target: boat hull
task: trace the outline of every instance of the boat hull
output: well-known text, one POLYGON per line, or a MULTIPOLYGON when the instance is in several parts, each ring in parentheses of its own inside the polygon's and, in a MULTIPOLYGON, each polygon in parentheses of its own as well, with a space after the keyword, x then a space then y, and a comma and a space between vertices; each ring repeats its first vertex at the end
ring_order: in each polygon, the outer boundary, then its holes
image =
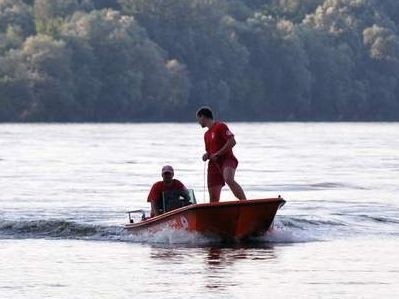
POLYGON ((219 237, 225 240, 242 240, 251 237, 260 235, 264 233, 272 226, 274 218, 278 210, 285 202, 282 198, 257 199, 240 201, 230 201, 214 203, 198 204, 189 205, 166 213, 155 217, 149 218, 137 223, 130 223, 125 225, 125 229, 131 234, 154 233, 166 228, 181 229, 206 235, 219 237))

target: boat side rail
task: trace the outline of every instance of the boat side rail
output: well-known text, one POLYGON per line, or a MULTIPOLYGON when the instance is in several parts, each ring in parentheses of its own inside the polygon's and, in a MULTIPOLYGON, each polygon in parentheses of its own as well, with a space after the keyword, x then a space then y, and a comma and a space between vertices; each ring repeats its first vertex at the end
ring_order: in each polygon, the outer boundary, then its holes
POLYGON ((140 213, 142 214, 141 216, 141 220, 145 220, 146 219, 145 212, 144 210, 140 209, 138 210, 134 210, 125 212, 128 214, 129 219, 129 223, 134 223, 134 219, 132 215, 132 214, 136 214, 140 213))

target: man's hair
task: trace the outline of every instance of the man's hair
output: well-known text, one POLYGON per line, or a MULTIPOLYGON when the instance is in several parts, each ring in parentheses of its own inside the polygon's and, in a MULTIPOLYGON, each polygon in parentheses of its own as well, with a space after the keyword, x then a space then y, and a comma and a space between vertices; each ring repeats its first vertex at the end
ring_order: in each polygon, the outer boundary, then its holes
POLYGON ((196 114, 198 117, 203 116, 204 116, 210 119, 213 119, 213 115, 212 111, 209 107, 203 106, 205 107, 202 107, 198 110, 196 114))

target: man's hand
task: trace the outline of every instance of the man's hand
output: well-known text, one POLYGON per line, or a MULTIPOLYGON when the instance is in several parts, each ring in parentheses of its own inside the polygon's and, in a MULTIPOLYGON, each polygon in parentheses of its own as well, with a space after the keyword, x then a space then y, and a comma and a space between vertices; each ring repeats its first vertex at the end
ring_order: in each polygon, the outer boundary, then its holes
POLYGON ((215 161, 219 158, 220 154, 219 153, 215 153, 211 155, 210 154, 209 158, 211 161, 215 161))
POLYGON ((210 157, 208 153, 205 153, 202 158, 202 159, 204 162, 208 160, 210 157))

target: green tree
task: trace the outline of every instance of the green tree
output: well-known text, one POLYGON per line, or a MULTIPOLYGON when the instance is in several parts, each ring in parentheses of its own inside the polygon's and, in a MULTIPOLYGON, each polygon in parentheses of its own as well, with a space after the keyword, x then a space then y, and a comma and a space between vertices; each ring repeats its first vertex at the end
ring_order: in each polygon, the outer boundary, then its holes
POLYGON ((399 100, 397 96, 399 81, 399 37, 390 29, 375 25, 365 29, 363 33, 363 41, 368 50, 369 57, 370 59, 367 64, 370 67, 366 70, 365 74, 370 86, 370 101, 371 109, 370 114, 373 113, 377 119, 394 119, 396 114, 399 109, 399 100))
POLYGON ((55 1, 51 0, 34 0, 34 12, 35 20, 36 32, 40 34, 46 34, 56 38, 60 37, 59 36, 59 32, 62 26, 67 18, 72 16, 74 12, 81 11, 88 11, 94 8, 92 2, 89 0, 84 1, 78 0, 59 0, 55 1))
POLYGON ((30 86, 30 79, 28 71, 23 63, 23 59, 19 52, 14 50, 9 52, 3 57, 0 56, 0 121, 22 121, 26 119, 31 104, 32 96, 32 90, 30 86))
POLYGON ((34 25, 32 17, 32 7, 26 4, 21 0, 0 0, 0 33, 9 30, 10 27, 15 29, 13 30, 18 30, 22 36, 26 37, 34 33, 34 25))
POLYGON ((32 101, 28 110, 25 114, 25 118, 29 120, 64 121, 69 119, 69 115, 73 107, 73 85, 72 74, 70 68, 70 52, 63 41, 54 41, 51 37, 43 35, 39 35, 27 39, 23 45, 19 55, 21 55, 28 73, 32 90, 32 101))
MULTIPOLYGON (((102 11, 94 11, 89 14, 79 13, 74 15, 69 23, 62 28, 62 38, 74 47, 73 64, 77 72, 87 75, 92 86, 94 95, 82 100, 85 104, 89 105, 88 111, 92 111, 91 119, 98 120, 123 120, 136 119, 145 113, 153 113, 152 117, 156 118, 165 110, 172 109, 184 104, 186 100, 184 90, 188 88, 184 73, 173 67, 168 68, 167 63, 160 48, 148 39, 144 30, 138 26, 132 17, 124 16, 114 10, 106 10, 102 11), (173 89, 169 88, 173 82, 174 94, 182 97, 171 98, 170 94, 173 89), (182 87, 182 92, 175 92, 178 86, 182 87), (91 59, 84 59, 90 55, 91 59)), ((78 89, 79 94, 84 94, 84 85, 78 89)))
POLYGON ((147 31, 150 38, 167 51, 168 60, 176 59, 186 65, 192 84, 190 99, 190 108, 203 104, 211 105, 217 110, 223 110, 231 113, 234 106, 245 106, 245 98, 246 82, 244 74, 248 59, 247 49, 239 43, 235 27, 235 20, 227 15, 228 7, 225 1, 179 0, 120 0, 124 11, 134 16, 147 31))
POLYGON ((260 13, 256 13, 253 17, 247 20, 246 27, 240 34, 241 40, 250 51, 250 67, 248 73, 250 80, 251 86, 249 94, 251 111, 257 119, 292 119, 305 117, 310 111, 309 102, 311 78, 308 68, 308 60, 301 41, 292 22, 286 21, 278 21, 274 17, 260 13))

